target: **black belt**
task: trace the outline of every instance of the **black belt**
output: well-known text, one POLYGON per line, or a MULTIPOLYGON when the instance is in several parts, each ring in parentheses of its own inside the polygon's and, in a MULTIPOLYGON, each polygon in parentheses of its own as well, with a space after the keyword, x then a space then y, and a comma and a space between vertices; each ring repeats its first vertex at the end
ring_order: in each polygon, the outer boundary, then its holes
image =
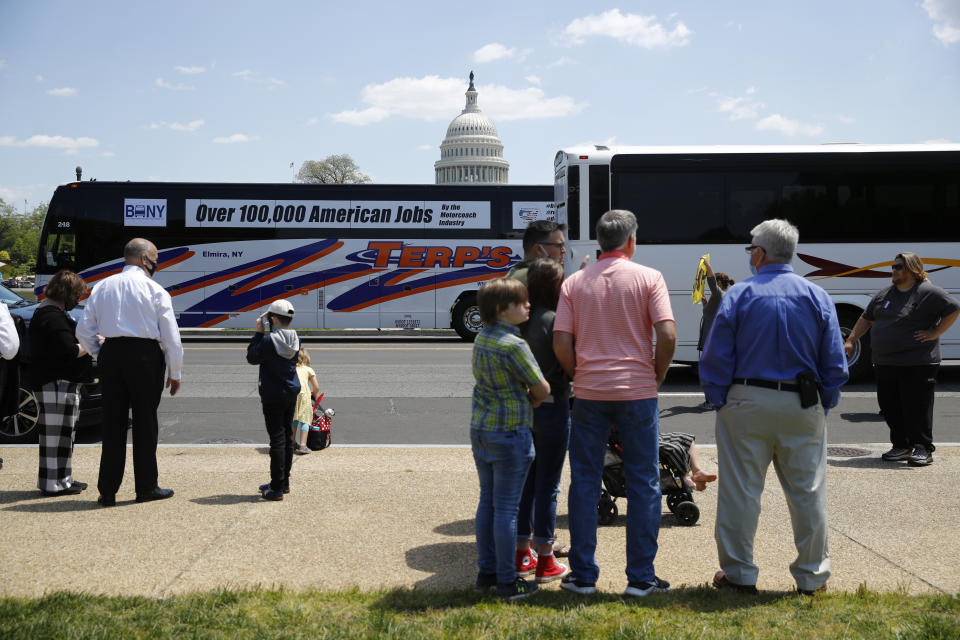
POLYGON ((739 384, 747 386, 752 386, 770 389, 794 392, 799 392, 799 385, 792 382, 788 382, 760 379, 753 379, 741 378, 733 380, 733 384, 739 384))

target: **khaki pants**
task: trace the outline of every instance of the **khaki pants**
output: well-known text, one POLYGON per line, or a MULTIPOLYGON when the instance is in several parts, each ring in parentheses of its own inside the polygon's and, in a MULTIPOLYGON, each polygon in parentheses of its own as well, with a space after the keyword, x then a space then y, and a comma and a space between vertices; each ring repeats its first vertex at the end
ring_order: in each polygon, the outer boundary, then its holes
POLYGON ((823 409, 819 404, 802 410, 798 393, 733 384, 729 390, 727 403, 718 411, 716 425, 718 456, 718 501, 715 531, 720 566, 732 582, 743 585, 756 585, 759 569, 753 561, 753 548, 767 468, 772 461, 788 504, 798 556, 789 568, 800 590, 815 590, 830 577, 826 504, 826 430, 823 409))

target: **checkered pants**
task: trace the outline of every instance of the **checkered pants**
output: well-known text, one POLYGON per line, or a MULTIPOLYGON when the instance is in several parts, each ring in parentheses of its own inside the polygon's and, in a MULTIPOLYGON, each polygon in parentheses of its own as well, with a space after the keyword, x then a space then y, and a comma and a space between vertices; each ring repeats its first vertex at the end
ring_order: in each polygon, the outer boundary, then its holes
POLYGON ((76 423, 79 416, 79 384, 63 380, 55 380, 42 386, 36 391, 39 407, 39 457, 38 488, 47 491, 59 491, 67 488, 73 483, 72 472, 72 457, 76 423))

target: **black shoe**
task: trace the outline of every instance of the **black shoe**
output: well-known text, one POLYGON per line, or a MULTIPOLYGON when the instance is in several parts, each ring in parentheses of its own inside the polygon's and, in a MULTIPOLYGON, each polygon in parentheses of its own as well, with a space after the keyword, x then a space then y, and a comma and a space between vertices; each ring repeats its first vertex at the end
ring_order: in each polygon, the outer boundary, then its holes
POLYGON ((918 445, 914 447, 913 454, 908 457, 907 460, 909 466, 927 466, 933 463, 933 458, 932 453, 924 445, 918 445))
POLYGON ((75 487, 80 489, 82 491, 87 489, 88 488, 88 484, 83 482, 75 481, 71 482, 71 487, 75 487))
POLYGON ((522 578, 516 578, 513 583, 497 584, 496 588, 498 597, 510 601, 522 599, 530 596, 538 591, 538 585, 534 582, 529 582, 522 578))
POLYGON ((655 576, 653 580, 641 582, 630 582, 623 595, 637 597, 643 597, 655 592, 667 592, 670 588, 670 583, 655 576))
POLYGON ((824 583, 817 588, 813 590, 805 590, 798 587, 797 589, 797 593, 804 596, 813 596, 819 593, 826 592, 827 588, 826 582, 824 583))
POLYGON ((262 498, 269 501, 283 501, 283 492, 273 490, 269 488, 261 492, 262 498))
POLYGON ((907 459, 912 455, 912 449, 908 448, 894 447, 881 455, 881 458, 886 461, 899 461, 907 459))
POLYGON ((596 593, 595 583, 589 583, 578 581, 572 571, 562 578, 561 583, 561 588, 581 595, 590 595, 596 593))
POLYGON ((172 497, 175 492, 171 489, 163 489, 156 486, 151 492, 143 495, 136 495, 136 502, 139 503, 165 499, 172 497))
POLYGON ((98 497, 97 502, 104 507, 113 507, 116 503, 114 494, 107 496, 102 494, 98 497))
POLYGON ((478 573, 475 585, 475 590, 480 591, 487 591, 497 589, 497 573, 478 573))
MULTIPOLYGON (((271 489, 270 483, 266 483, 259 486, 259 491, 262 493, 266 491, 271 489)), ((289 486, 283 488, 282 493, 285 494, 289 494, 290 490, 289 486)))
POLYGON ((41 490, 41 494, 45 497, 55 497, 67 495, 76 495, 81 493, 82 489, 72 485, 60 490, 55 491, 51 491, 41 490))

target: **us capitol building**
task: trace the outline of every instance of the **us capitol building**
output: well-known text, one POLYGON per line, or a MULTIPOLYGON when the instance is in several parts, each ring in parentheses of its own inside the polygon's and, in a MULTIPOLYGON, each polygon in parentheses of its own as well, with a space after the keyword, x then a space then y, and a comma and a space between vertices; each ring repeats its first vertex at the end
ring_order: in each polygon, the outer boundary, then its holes
POLYGON ((441 159, 435 162, 435 184, 508 184, 509 163, 503 159, 503 147, 496 128, 492 121, 481 111, 477 103, 477 92, 473 84, 474 75, 472 71, 469 76, 470 84, 465 94, 466 102, 464 109, 448 126, 445 138, 440 146, 441 159))

